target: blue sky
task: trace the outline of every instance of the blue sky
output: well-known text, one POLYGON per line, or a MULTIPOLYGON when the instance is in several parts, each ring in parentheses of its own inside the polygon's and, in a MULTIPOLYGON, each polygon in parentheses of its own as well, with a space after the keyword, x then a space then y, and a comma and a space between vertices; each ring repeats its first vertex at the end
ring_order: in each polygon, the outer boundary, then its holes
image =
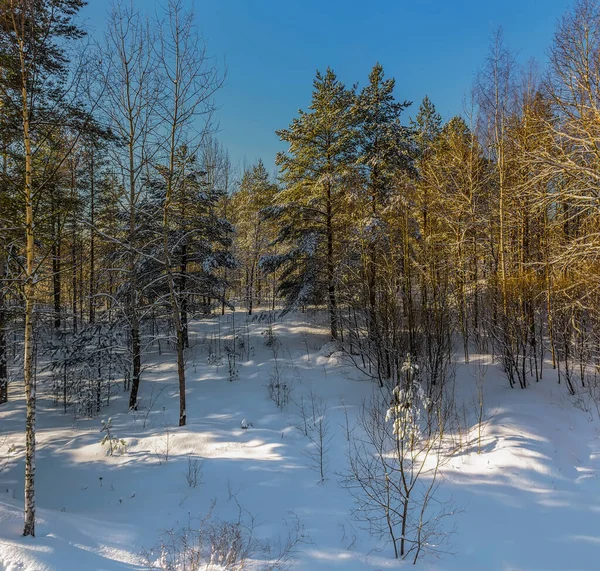
MULTIPOLYGON (((234 164, 240 167, 262 157, 268 169, 273 170, 276 151, 285 149, 273 131, 288 126, 298 109, 308 107, 315 71, 331 66, 345 83, 363 85, 373 64, 381 61, 388 76, 396 78, 396 98, 415 102, 406 115, 414 113, 421 99, 428 94, 445 120, 462 111, 462 100, 485 57, 491 36, 497 26, 503 26, 506 43, 523 63, 534 58, 544 65, 546 51, 552 40, 558 18, 573 5, 572 0, 397 0, 362 2, 351 0, 195 0, 193 4, 210 53, 227 65, 227 84, 218 95, 220 131, 217 136, 229 150, 234 164)), ((82 14, 91 33, 101 33, 110 0, 90 0, 82 14)), ((161 8, 161 0, 133 0, 136 5, 151 12, 161 8)))

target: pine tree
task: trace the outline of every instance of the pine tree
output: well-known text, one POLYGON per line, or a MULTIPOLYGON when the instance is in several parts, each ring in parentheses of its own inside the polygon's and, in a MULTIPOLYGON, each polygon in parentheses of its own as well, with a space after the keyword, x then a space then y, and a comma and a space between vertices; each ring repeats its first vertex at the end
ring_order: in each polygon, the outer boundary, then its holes
POLYGON ((440 133, 442 126, 442 117, 437 111, 433 102, 426 95, 421 103, 417 114, 411 125, 415 133, 414 139, 417 146, 417 150, 419 157, 424 157, 434 144, 440 133))
POLYGON ((396 178, 399 171, 413 171, 414 144, 411 129, 401 124, 401 113, 412 104, 408 101, 400 102, 396 101, 394 96, 395 80, 391 78, 386 79, 382 64, 376 64, 369 75, 369 83, 361 91, 356 102, 355 111, 359 126, 359 152, 357 162, 361 169, 371 206, 372 216, 377 217, 395 188, 396 178))
POLYGON ((141 263, 140 286, 144 291, 150 305, 157 310, 163 309, 175 329, 180 392, 180 422, 184 425, 186 420, 185 397, 185 384, 183 352, 187 345, 188 327, 188 313, 196 308, 195 298, 220 299, 225 288, 219 270, 235 265, 230 253, 232 226, 228 221, 219 216, 217 206, 224 192, 207 182, 207 174, 195 156, 184 145, 176 151, 171 167, 155 166, 159 175, 144 182, 149 191, 148 196, 142 203, 139 232, 147 246, 141 263), (169 172, 172 178, 169 186, 168 178, 169 172))
MULTIPOLYGON (((383 286, 384 276, 377 270, 385 254, 387 238, 385 210, 393 202, 399 202, 400 188, 405 185, 404 178, 414 173, 413 161, 415 152, 411 129, 401 124, 401 114, 411 103, 407 101, 397 102, 394 95, 395 79, 386 78, 382 65, 376 63, 369 75, 369 82, 361 91, 356 101, 355 112, 358 122, 358 147, 357 164, 360 172, 365 216, 359 221, 364 246, 361 253, 364 278, 363 287, 368 317, 368 333, 371 344, 379 349, 383 344, 382 339, 388 334, 387 327, 378 316, 379 311, 383 313, 396 302, 387 298, 389 290, 383 286)), ((405 204, 401 216, 404 221, 401 226, 402 238, 401 249, 404 296, 408 309, 410 338, 414 327, 411 278, 408 250, 408 210, 405 204)), ((377 361, 381 376, 389 376, 389 355, 378 354, 377 361), (386 362, 385 373, 380 370, 386 362)))
MULTIPOLYGON (((173 165, 174 181, 171 194, 170 215, 166 227, 168 242, 168 252, 178 305, 182 316, 182 323, 186 337, 189 305, 196 309, 195 299, 221 299, 224 286, 219 269, 233 267, 234 261, 230 251, 233 229, 229 221, 221 216, 217 207, 224 194, 224 190, 215 186, 215 180, 209 182, 207 172, 196 156, 190 154, 188 148, 184 146, 177 150, 173 165)), ((166 196, 165 182, 164 177, 154 182, 156 203, 163 209, 166 196)))
POLYGON ((269 213, 280 220, 281 230, 278 241, 287 248, 285 252, 265 259, 262 266, 269 271, 281 268, 280 289, 286 299, 288 307, 327 300, 331 338, 338 338, 338 314, 336 292, 336 273, 340 224, 340 214, 353 172, 355 145, 354 115, 351 110, 355 99, 354 90, 347 90, 332 70, 328 69, 324 75, 318 72, 314 81, 312 99, 308 112, 301 111, 289 128, 277 132, 281 140, 290 144, 288 153, 278 153, 277 162, 281 169, 282 189, 269 213))

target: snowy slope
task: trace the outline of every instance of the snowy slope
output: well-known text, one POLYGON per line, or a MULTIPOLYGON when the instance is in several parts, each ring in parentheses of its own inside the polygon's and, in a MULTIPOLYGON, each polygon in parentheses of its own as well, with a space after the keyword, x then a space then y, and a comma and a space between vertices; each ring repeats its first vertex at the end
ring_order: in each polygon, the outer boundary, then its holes
MULTIPOLYGON (((118 398, 102 418, 112 417, 113 432, 128 443, 125 453, 110 457, 101 443, 100 419, 74 421, 43 399, 39 402, 37 486, 38 522, 36 539, 22 537, 23 441, 23 399, 13 384, 10 405, 0 408, 1 452, 16 444, 0 477, 0 569, 22 570, 145 569, 143 552, 157 546, 162 532, 199 521, 216 501, 213 514, 226 521, 236 520, 241 505, 244 522, 253 521, 256 560, 273 559, 290 533, 304 537, 294 550, 293 568, 304 570, 337 569, 350 570, 397 568, 390 547, 372 538, 350 518, 351 497, 339 484, 339 473, 345 471, 345 410, 352 424, 358 406, 371 395, 372 385, 328 350, 326 328, 314 322, 319 316, 294 315, 277 322, 274 329, 278 341, 277 362, 281 380, 291 387, 291 401, 282 411, 268 398, 266 386, 275 367, 273 350, 265 345, 265 321, 249 321, 239 312, 234 319, 249 359, 239 361, 239 381, 229 382, 226 355, 220 365, 207 364, 209 352, 216 353, 217 318, 195 323, 188 365, 188 427, 177 428, 178 396, 173 355, 152 355, 142 386, 142 405, 137 413, 125 413, 126 399, 118 398), (329 468, 326 481, 322 484, 307 455, 309 441, 298 428, 302 424, 298 405, 311 391, 327 403, 332 439, 328 452, 329 468), (189 458, 203 458, 201 481, 194 489, 186 480, 189 458)), ((548 369, 542 382, 524 391, 509 388, 496 366, 489 366, 485 381, 485 420, 481 454, 477 454, 474 429, 464 435, 465 447, 444 467, 440 493, 443 498, 452 498, 461 511, 447 522, 458 530, 451 540, 453 554, 417 564, 418 569, 580 570, 600 568, 600 446, 598 412, 578 409, 548 369)), ((457 367, 457 386, 467 422, 474 423, 474 364, 457 367)), ((231 313, 221 321, 221 331, 226 334, 233 324, 231 313)))

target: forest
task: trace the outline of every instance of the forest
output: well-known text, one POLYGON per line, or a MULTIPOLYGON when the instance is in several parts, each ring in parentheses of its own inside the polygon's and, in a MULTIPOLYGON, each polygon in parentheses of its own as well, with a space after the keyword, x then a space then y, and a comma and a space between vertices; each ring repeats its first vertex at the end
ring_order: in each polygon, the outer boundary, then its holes
MULTIPOLYGON (((170 444, 207 419, 195 399, 223 398, 233 407, 260 392, 261 406, 296 416, 309 448, 304 453, 321 487, 333 485, 350 520, 387 546, 381 557, 411 561, 452 552, 452 521, 460 511, 444 494, 444 470, 464 454, 483 455, 492 412, 482 386, 491 384, 516 407, 539 406, 548 392, 573 409, 600 421, 600 2, 577 0, 558 22, 545 65, 521 63, 497 29, 465 98, 463 114, 443 119, 432 100, 409 102, 379 62, 349 87, 329 68, 316 71, 310 100, 274 134, 287 148, 277 155, 275 176, 261 160, 238 169, 219 137, 220 92, 228 77, 198 28, 196 15, 185 0, 167 0, 157 16, 122 0, 110 4, 102 37, 90 38, 78 21, 84 0, 0 0, 0 489, 7 473, 20 487, 9 506, 21 513, 19 535, 37 537, 36 499, 44 498, 37 487, 39 426, 87 427, 104 457, 127 459, 148 427, 166 447, 152 456, 167 465, 170 444), (332 404, 291 384, 300 358, 313 368, 314 388, 337 374, 342 404, 360 384, 353 412, 337 407, 342 429, 333 442, 332 404), (232 388, 248 383, 247 366, 269 365, 253 390, 232 388), (118 417, 136 426, 135 438, 113 425, 118 417), (222 387, 203 394, 198 374, 222 387), (173 425, 147 420, 172 411, 173 425), (344 373, 331 372, 319 362, 336 362, 344 373), (168 376, 159 393, 157 375, 168 376), (464 405, 464 384, 472 394, 464 405)), ((118 569, 284 569, 297 564, 294 553, 316 549, 298 521, 276 556, 261 555, 240 521, 218 520, 210 509, 198 527, 172 532, 158 560, 147 555, 118 569)), ((204 459, 182 452, 190 488, 195 488, 204 459)), ((62 562, 25 569, 105 569, 100 563, 72 563, 67 554, 62 562)), ((388 563, 352 567, 304 561, 304 569, 371 569, 388 563)), ((242 419, 240 438, 257 432, 258 418, 242 419)), ((500 568, 496 561, 463 563, 463 568, 500 568)), ((95 476, 95 487, 108 487, 108 476, 95 476)), ((5 534, 0 510, 0 552, 5 534)))

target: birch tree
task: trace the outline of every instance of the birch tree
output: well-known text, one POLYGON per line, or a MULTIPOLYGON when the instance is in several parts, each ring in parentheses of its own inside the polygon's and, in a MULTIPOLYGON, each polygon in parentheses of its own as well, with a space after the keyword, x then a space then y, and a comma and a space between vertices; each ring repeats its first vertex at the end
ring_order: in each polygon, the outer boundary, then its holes
MULTIPOLYGON (((36 392, 34 369, 34 311, 42 261, 38 253, 34 204, 44 186, 44 179, 34 167, 36 152, 45 141, 48 131, 52 126, 68 124, 67 113, 75 110, 65 97, 70 72, 66 43, 81 38, 84 34, 75 24, 75 16, 84 3, 80 0, 6 0, 0 15, 0 55, 3 71, 1 86, 4 101, 20 114, 20 153, 19 162, 23 172, 22 185, 19 193, 23 211, 24 240, 23 252, 25 261, 22 282, 22 291, 24 302, 24 341, 23 374, 26 401, 25 462, 25 512, 24 535, 35 535, 35 451, 36 392)), ((70 100, 75 94, 75 87, 71 86, 70 100)), ((68 156, 70 150, 67 146, 63 160, 68 156)))

